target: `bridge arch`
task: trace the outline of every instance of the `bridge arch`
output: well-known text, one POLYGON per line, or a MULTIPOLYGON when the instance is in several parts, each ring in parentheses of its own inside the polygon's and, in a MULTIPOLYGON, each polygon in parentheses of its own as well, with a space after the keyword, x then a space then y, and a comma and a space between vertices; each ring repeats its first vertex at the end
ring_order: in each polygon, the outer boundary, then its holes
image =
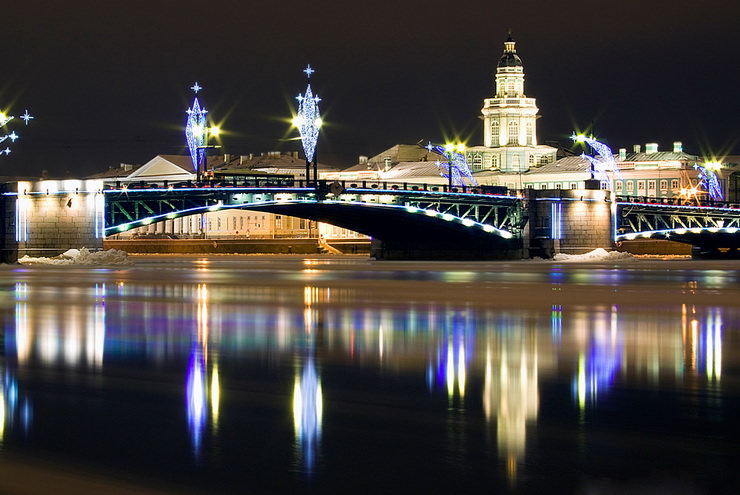
POLYGON ((486 240, 498 239, 508 241, 514 238, 514 233, 475 220, 433 210, 411 206, 343 201, 293 199, 295 200, 274 200, 235 204, 215 204, 198 206, 140 218, 132 221, 106 227, 106 235, 111 235, 159 222, 199 214, 233 209, 261 211, 323 222, 362 233, 374 238, 390 241, 413 239, 420 241, 436 241, 451 236, 460 241, 473 239, 486 240))

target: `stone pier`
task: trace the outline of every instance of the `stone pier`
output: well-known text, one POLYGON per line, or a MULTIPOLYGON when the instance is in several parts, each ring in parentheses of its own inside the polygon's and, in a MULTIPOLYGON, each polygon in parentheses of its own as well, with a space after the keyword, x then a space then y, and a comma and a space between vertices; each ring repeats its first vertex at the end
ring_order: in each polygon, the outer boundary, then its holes
POLYGON ((99 250, 103 248, 104 232, 104 198, 102 193, 103 183, 98 180, 48 180, 44 181, 21 181, 7 183, 0 185, 2 196, 0 203, 0 214, 2 218, 2 262, 11 263, 24 255, 35 256, 55 256, 73 248, 77 249, 85 247, 91 250, 99 250))
POLYGON ((528 239, 530 257, 538 257, 550 258, 557 254, 584 254, 598 248, 609 250, 615 249, 614 234, 616 218, 616 206, 614 194, 608 190, 592 189, 575 190, 569 189, 557 189, 553 190, 527 190, 529 220, 525 234, 525 243, 528 239))

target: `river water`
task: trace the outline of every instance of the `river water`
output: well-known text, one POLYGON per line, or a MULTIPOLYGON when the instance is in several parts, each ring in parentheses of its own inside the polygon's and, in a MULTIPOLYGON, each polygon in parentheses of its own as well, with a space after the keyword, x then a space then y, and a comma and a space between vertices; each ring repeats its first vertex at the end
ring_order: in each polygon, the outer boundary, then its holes
POLYGON ((0 493, 450 493, 697 494, 734 493, 740 477, 740 384, 740 262, 643 259, 581 263, 544 261, 490 262, 384 262, 349 256, 232 256, 136 256, 131 266, 42 266, 0 265, 0 313, 4 319, 0 358, 0 493))

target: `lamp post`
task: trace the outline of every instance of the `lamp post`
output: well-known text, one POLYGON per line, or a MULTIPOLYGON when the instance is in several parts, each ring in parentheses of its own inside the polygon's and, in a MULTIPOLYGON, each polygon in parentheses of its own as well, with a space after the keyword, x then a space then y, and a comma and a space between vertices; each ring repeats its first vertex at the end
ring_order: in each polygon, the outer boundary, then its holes
MULTIPOLYGON (((318 180, 316 150, 316 145, 320 128, 322 124, 318 104, 321 99, 313 94, 309 83, 304 94, 299 94, 297 98, 299 105, 297 113, 293 120, 293 124, 299 131, 306 160, 306 178, 307 186, 311 181, 311 163, 313 160, 314 184, 318 185, 318 180)), ((307 75, 308 79, 314 71, 309 64, 304 71, 307 75)))
POLYGON ((455 153, 462 154, 465 150, 465 145, 462 143, 453 144, 455 143, 445 143, 445 149, 448 159, 448 186, 450 191, 451 191, 454 183, 453 178, 453 170, 457 170, 458 174, 462 175, 458 169, 457 165, 454 163, 454 159, 455 153))

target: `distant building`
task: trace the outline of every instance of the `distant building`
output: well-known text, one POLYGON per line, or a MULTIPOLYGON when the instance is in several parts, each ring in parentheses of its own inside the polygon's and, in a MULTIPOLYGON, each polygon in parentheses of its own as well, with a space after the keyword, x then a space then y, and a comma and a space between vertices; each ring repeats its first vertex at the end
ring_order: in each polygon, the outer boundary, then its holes
POLYGON ((539 110, 535 98, 528 98, 525 94, 525 76, 522 62, 516 51, 514 40, 509 36, 504 44, 504 52, 497 65, 495 80, 495 95, 491 98, 486 98, 482 109, 484 145, 467 148, 466 158, 472 171, 477 172, 484 170, 499 170, 503 172, 524 172, 534 167, 556 161, 557 148, 537 144, 536 124, 539 110))
MULTIPOLYGON (((539 117, 536 100, 525 96, 525 73, 513 39, 510 35, 504 44, 504 52, 498 62, 495 77, 495 95, 485 99, 482 110, 484 146, 472 146, 465 151, 466 159, 476 181, 483 185, 504 186, 511 190, 532 188, 537 189, 584 189, 586 180, 591 179, 591 163, 585 159, 554 147, 538 144, 536 124, 539 117)), ((696 167, 704 164, 704 158, 684 152, 681 142, 675 141, 671 151, 659 150, 657 143, 647 143, 643 152, 641 146, 634 146, 632 153, 622 148, 614 156, 620 172, 601 184, 603 188, 612 189, 620 196, 664 199, 675 198, 689 200, 693 196, 706 196, 705 191, 698 187, 700 175, 696 167)), ((417 145, 398 144, 373 157, 360 157, 359 163, 343 171, 325 173, 324 178, 331 180, 377 180, 400 183, 447 184, 447 179, 442 176, 441 157, 417 145)), ((740 166, 738 157, 726 157, 716 161, 720 164, 716 174, 726 201, 740 202, 740 166)), ((587 154, 592 154, 592 150, 582 150, 587 154)))

